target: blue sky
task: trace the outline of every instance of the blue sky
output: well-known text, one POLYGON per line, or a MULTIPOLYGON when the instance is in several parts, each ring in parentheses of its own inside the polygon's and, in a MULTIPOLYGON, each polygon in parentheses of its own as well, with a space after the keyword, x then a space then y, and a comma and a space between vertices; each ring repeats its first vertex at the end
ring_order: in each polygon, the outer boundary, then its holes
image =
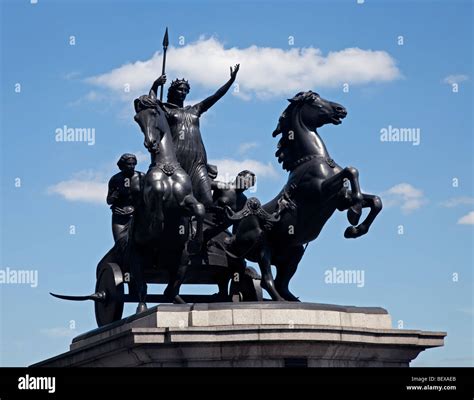
MULTIPOLYGON (((133 96, 144 93, 160 71, 162 37, 166 24, 170 28, 169 79, 185 77, 191 81, 190 101, 205 98, 227 80, 229 66, 240 61, 239 92, 233 89, 203 117, 201 129, 209 158, 216 161, 222 174, 251 166, 258 175, 257 195, 263 202, 273 197, 287 179, 273 155, 278 141, 270 136, 289 97, 301 90, 311 89, 347 107, 349 113, 342 125, 321 127, 320 134, 334 159, 341 165, 358 167, 363 190, 382 196, 385 206, 368 235, 356 240, 344 240, 345 214, 335 214, 316 241, 310 244, 290 287, 303 301, 385 307, 391 314, 395 328, 401 320, 405 329, 448 331, 445 348, 426 351, 415 360, 414 366, 473 366, 473 230, 474 226, 472 84, 472 2, 466 1, 337 1, 178 2, 112 1, 2 1, 1 5, 1 192, 0 269, 38 271, 38 285, 0 284, 0 366, 24 366, 67 350, 72 337, 95 327, 92 303, 66 303, 49 297, 49 291, 83 295, 94 290, 96 263, 113 244, 109 211, 103 199, 104 182, 116 171, 115 163, 122 152, 136 152, 142 161, 138 168, 146 171, 147 165, 142 135, 133 120, 133 96), (325 271, 333 268, 364 271, 365 286, 325 284, 325 271), (95 143, 55 141, 56 130, 64 126, 95 129, 95 143), (381 129, 391 127, 420 129, 420 143, 380 141, 381 129), (343 83, 349 83, 349 92, 343 90, 343 83)), ((184 288, 183 292, 215 292, 213 287, 184 288)))

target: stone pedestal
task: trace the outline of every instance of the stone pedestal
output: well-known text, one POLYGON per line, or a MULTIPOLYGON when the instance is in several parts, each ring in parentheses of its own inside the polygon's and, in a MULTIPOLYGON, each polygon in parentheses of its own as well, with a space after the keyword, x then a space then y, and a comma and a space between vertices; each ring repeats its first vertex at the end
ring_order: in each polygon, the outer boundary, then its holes
POLYGON ((251 302, 173 305, 159 305, 145 312, 89 332, 74 338, 68 352, 38 363, 33 366, 50 367, 91 366, 98 367, 131 366, 176 367, 283 367, 288 366, 331 367, 406 367, 422 351, 428 348, 443 346, 446 333, 392 329, 390 316, 384 308, 370 307, 357 307, 307 303, 251 302))

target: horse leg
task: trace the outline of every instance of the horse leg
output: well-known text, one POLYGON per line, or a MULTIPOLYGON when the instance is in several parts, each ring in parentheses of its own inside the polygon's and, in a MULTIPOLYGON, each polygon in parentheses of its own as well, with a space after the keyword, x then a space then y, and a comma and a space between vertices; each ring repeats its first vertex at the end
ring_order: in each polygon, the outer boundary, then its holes
POLYGON ((230 279, 231 279, 227 274, 218 277, 217 280, 218 292, 215 296, 218 301, 227 301, 229 298, 229 292, 228 288, 230 279))
POLYGON ((351 185, 352 197, 352 206, 349 208, 347 216, 351 225, 357 225, 362 213, 362 204, 363 196, 360 189, 359 180, 359 173, 357 169, 353 167, 345 167, 342 171, 323 181, 321 188, 323 193, 327 198, 338 193, 344 185, 344 179, 348 179, 351 185))
POLYGON ((152 258, 149 253, 149 250, 144 246, 138 246, 135 244, 133 244, 133 249, 129 252, 128 262, 130 266, 131 277, 138 297, 138 305, 136 311, 137 314, 147 310, 146 302, 147 290, 147 285, 144 278, 144 271, 147 266, 151 266, 152 262, 152 258))
POLYGON ((199 203, 193 195, 189 193, 184 199, 184 206, 192 216, 193 215, 196 219, 197 224, 196 229, 196 233, 193 238, 189 241, 188 245, 188 249, 190 254, 197 254, 200 250, 203 243, 203 223, 205 215, 205 208, 203 204, 199 203))
POLYGON ((145 236, 149 241, 159 238, 163 229, 164 213, 164 204, 163 199, 167 190, 167 186, 165 181, 158 179, 149 179, 148 185, 144 190, 143 196, 145 208, 145 215, 142 222, 147 226, 145 236))
POLYGON ((211 180, 208 174, 207 165, 203 163, 200 163, 194 166, 194 171, 190 175, 192 183, 193 190, 193 194, 196 199, 206 207, 209 207, 213 205, 213 201, 211 185, 211 180))
POLYGON ((176 304, 186 304, 179 294, 180 288, 184 280, 187 268, 189 261, 189 257, 185 248, 180 255, 178 251, 172 258, 170 264, 168 265, 169 277, 169 282, 163 294, 172 302, 176 304))
POLYGON ((337 196, 338 197, 337 204, 337 209, 342 212, 347 210, 351 207, 352 203, 352 194, 351 190, 345 187, 343 187, 339 192, 337 196))
POLYGON ((357 203, 357 205, 353 205, 352 192, 350 189, 343 187, 338 194, 337 210, 342 211, 348 210, 347 215, 348 220, 353 226, 357 225, 360 219, 362 208, 363 208, 362 203, 357 203))
POLYGON ((289 287, 289 283, 291 279, 294 275, 297 269, 299 263, 303 255, 305 250, 303 245, 292 247, 288 249, 282 262, 275 263, 277 270, 277 275, 275 281, 275 285, 277 289, 279 294, 286 300, 291 301, 299 301, 299 299, 290 292, 289 287))
POLYGON ((361 236, 367 233, 371 225, 380 211, 382 210, 382 201, 378 196, 366 194, 363 194, 362 207, 369 207, 370 211, 366 218, 360 225, 356 226, 352 226, 348 227, 344 233, 344 237, 349 238, 356 238, 361 236))
POLYGON ((264 243, 261 252, 258 262, 261 272, 262 276, 261 283, 261 287, 266 290, 274 301, 285 301, 285 299, 277 292, 272 274, 271 267, 271 252, 269 248, 268 244, 264 243))

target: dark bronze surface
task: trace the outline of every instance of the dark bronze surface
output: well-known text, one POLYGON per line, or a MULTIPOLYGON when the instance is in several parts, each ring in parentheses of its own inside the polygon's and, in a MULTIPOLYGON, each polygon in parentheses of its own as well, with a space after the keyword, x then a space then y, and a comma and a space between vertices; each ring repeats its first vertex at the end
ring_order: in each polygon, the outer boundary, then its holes
MULTIPOLYGON (((153 84, 148 94, 135 99, 135 119, 144 136, 144 145, 150 155, 150 165, 146 174, 135 171, 136 158, 133 154, 125 153, 117 163, 121 171, 110 179, 107 198, 112 210, 112 227, 115 244, 98 264, 96 293, 88 296, 54 296, 69 300, 93 300, 96 305, 96 317, 99 327, 121 319, 124 302, 138 302, 137 313, 146 312, 146 301, 183 303, 200 301, 207 302, 252 301, 262 300, 261 288, 265 289, 274 301, 300 301, 289 290, 289 284, 303 256, 307 244, 317 238, 325 224, 336 210, 346 211, 350 225, 344 232, 345 238, 356 238, 366 234, 383 205, 379 197, 361 192, 358 171, 355 167, 341 167, 331 157, 317 129, 327 124, 339 125, 348 113, 344 107, 311 91, 296 93, 280 117, 272 136, 280 136, 275 156, 289 174, 287 184, 270 202, 263 204, 255 197, 247 198, 244 192, 255 184, 255 174, 250 171, 241 171, 234 182, 217 182, 218 166, 209 165, 199 126, 199 117, 223 97, 237 77, 239 65, 230 68, 230 79, 214 94, 193 106, 183 106, 191 85, 183 78, 171 82, 166 103, 162 101, 163 86, 166 82, 165 65, 168 34, 167 29, 163 44, 164 53, 162 74, 153 84), (201 284, 218 284, 219 291, 215 295, 179 296, 182 283, 201 284), (167 283, 164 295, 147 294, 147 283, 167 283), (258 263, 261 277, 251 268, 246 267, 246 259, 258 263), (370 208, 367 217, 359 224, 363 208, 370 208), (277 268, 276 279, 272 277, 271 264, 277 268), (157 97, 157 88, 161 86, 161 96, 157 97), (128 287, 128 295, 124 291, 124 282, 128 287)), ((298 303, 297 308, 308 307, 306 303, 298 303)), ((267 301, 261 306, 272 307, 267 301)), ((222 307, 218 304, 202 307, 222 307)), ((336 306, 346 311, 348 307, 336 306)))

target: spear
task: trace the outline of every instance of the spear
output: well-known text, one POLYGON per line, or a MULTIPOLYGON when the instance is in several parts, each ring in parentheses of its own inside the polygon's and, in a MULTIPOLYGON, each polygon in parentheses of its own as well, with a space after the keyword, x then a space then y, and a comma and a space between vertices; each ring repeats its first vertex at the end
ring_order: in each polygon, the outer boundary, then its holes
MULTIPOLYGON (((166 27, 165 35, 164 36, 162 46, 163 44, 163 58, 162 71, 162 75, 165 75, 166 55, 167 49, 169 44, 168 33, 168 28, 166 27)), ((163 92, 164 84, 161 85, 160 94, 160 102, 162 101, 163 97, 163 92)))

